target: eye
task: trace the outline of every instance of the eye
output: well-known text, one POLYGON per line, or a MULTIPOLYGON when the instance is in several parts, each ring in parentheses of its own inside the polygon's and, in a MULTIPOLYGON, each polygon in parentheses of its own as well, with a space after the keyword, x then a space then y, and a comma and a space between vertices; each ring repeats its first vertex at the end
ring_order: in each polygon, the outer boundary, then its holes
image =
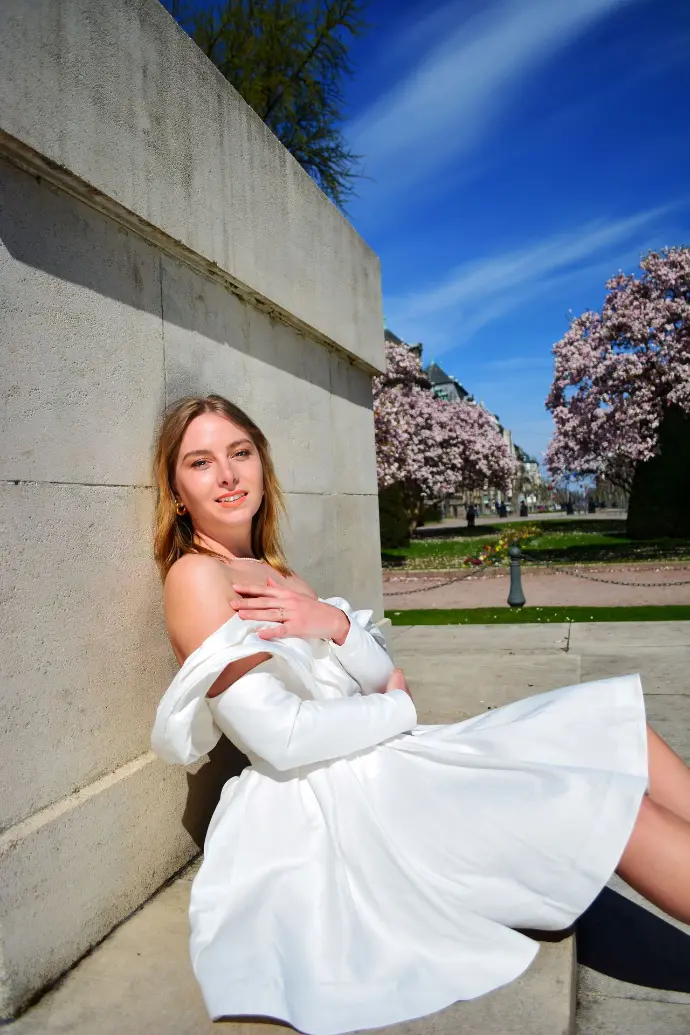
POLYGON ((246 457, 251 455, 251 451, 248 449, 244 449, 239 451, 235 454, 238 457, 246 457))
POLYGON ((200 467, 200 465, 204 464, 204 465, 208 463, 208 461, 203 459, 196 460, 198 461, 193 462, 191 466, 194 468, 196 467, 200 467))

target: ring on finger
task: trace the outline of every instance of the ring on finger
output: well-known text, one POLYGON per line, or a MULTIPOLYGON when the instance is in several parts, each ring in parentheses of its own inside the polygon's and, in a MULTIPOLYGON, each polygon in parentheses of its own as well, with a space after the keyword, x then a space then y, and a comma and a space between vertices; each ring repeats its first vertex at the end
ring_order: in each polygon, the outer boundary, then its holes
POLYGON ((284 620, 284 610, 281 606, 279 609, 279 621, 282 623, 284 620))

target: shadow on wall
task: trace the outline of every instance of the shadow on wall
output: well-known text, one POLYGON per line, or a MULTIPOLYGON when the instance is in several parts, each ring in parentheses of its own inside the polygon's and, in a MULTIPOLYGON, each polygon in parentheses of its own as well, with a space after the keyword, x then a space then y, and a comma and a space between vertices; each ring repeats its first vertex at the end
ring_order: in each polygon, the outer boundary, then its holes
MULTIPOLYGON (((55 508, 45 519, 25 508, 35 522, 32 534, 46 552, 43 568, 55 600, 35 596, 33 576, 22 579, 29 613, 50 607, 56 645, 78 659, 58 669, 50 687, 61 702, 85 699, 81 728, 69 734, 87 757, 77 771, 66 750, 59 786, 53 765, 39 808, 145 751, 157 701, 172 674, 150 554, 150 441, 162 405, 181 394, 220 390, 260 421, 273 442, 281 477, 313 528, 323 518, 340 535, 361 492, 363 463, 350 430, 362 427, 362 441, 368 441, 372 403, 370 376, 332 351, 245 303, 220 283, 178 260, 79 199, 0 158, 0 235, 8 328, 18 328, 16 341, 10 340, 3 426, 12 427, 11 448, 3 462, 17 494, 35 492, 23 485, 50 484, 50 498, 80 514, 79 553, 86 549, 94 563, 85 566, 45 530, 53 527, 55 508), (111 756, 87 755, 95 732, 109 731, 115 712, 118 736, 110 736, 111 756), (347 487, 336 485, 332 472, 343 456, 349 461, 347 487), (84 661, 77 687, 72 672, 84 661), (333 396, 355 406, 332 406, 333 396)), ((223 740, 209 763, 190 779, 185 824, 199 844, 224 782, 243 768, 246 761, 223 740)), ((32 652, 33 672, 55 662, 49 653, 32 652)), ((331 573, 331 557, 309 548, 319 566, 331 573)))
POLYGON ((0 241, 17 262, 138 310, 245 354, 371 410, 370 376, 358 370, 358 379, 331 378, 326 348, 243 301, 221 282, 162 252, 152 243, 81 201, 0 158, 0 241), (260 317, 261 331, 251 330, 251 315, 260 317))
POLYGON ((239 775, 249 764, 248 759, 223 735, 218 744, 209 755, 209 761, 193 774, 187 774, 188 794, 182 820, 182 824, 197 846, 202 849, 210 820, 218 802, 223 788, 227 781, 239 775))

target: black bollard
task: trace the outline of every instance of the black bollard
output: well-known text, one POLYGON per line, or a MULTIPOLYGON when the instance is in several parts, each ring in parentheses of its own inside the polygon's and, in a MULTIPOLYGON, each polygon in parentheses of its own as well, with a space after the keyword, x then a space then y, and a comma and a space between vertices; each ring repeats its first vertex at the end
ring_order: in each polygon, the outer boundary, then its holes
POLYGON ((520 562, 522 555, 519 545, 514 544, 509 548, 510 566, 510 589, 507 602, 510 607, 520 607, 524 606, 526 602, 521 582, 521 573, 520 562))

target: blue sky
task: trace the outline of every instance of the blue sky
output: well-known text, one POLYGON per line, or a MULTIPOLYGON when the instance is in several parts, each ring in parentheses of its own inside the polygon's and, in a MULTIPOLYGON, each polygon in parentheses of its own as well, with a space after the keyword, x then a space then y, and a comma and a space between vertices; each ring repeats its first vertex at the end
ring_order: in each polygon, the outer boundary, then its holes
POLYGON ((498 415, 524 449, 540 457, 550 438, 551 420, 543 405, 550 384, 552 344, 567 330, 568 314, 601 307, 607 278, 620 268, 633 272, 643 250, 690 241, 690 2, 675 0, 371 0, 369 35, 351 45, 356 74, 347 88, 349 118, 344 128, 351 148, 362 155, 365 175, 347 209, 351 222, 382 259, 385 323, 406 341, 423 341, 425 362, 435 359, 498 415))

